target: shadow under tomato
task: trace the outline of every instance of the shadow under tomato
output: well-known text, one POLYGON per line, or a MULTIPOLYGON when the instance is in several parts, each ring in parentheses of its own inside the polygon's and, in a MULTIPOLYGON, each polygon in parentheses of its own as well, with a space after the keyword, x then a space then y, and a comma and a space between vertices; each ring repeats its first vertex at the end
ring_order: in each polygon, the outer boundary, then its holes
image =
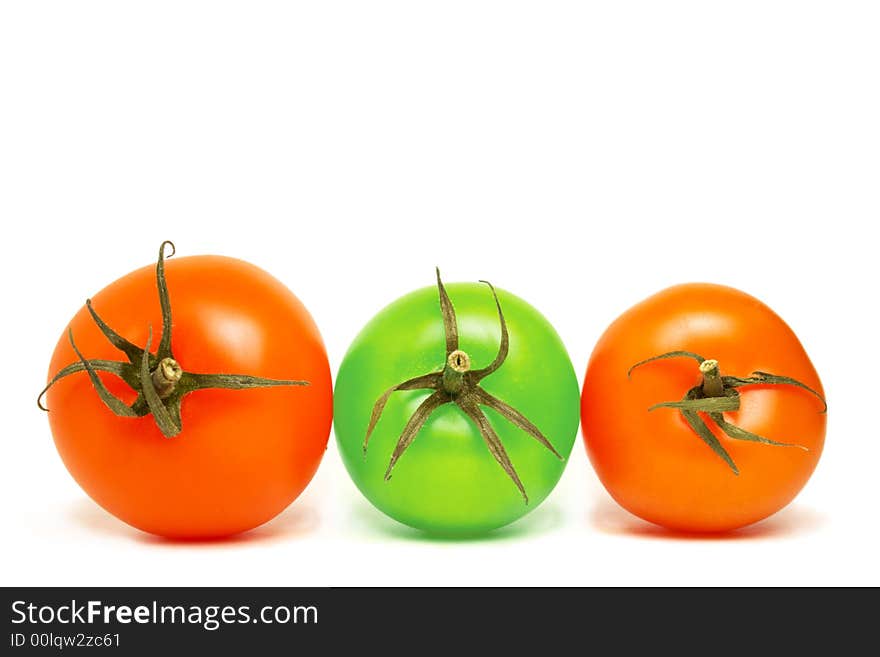
POLYGON ((790 506, 768 518, 752 525, 731 531, 704 533, 668 529, 645 521, 631 514, 609 499, 603 499, 594 506, 589 515, 588 522, 597 530, 606 534, 647 538, 678 540, 721 540, 725 541, 788 537, 813 531, 824 525, 826 518, 813 510, 795 506, 790 506))
POLYGON ((146 544, 165 546, 187 546, 191 545, 226 546, 265 542, 294 538, 308 534, 315 530, 319 524, 318 515, 312 506, 295 502, 283 512, 270 521, 254 529, 227 537, 211 538, 180 539, 163 537, 150 534, 132 527, 120 521, 91 501, 84 499, 76 502, 71 508, 70 515, 74 522, 91 531, 109 536, 114 536, 146 544))
POLYGON ((546 502, 522 518, 509 525, 497 529, 484 532, 445 534, 428 532, 410 527, 394 520, 376 509, 363 500, 351 509, 352 524, 364 530, 368 534, 379 537, 420 542, 447 543, 484 542, 509 540, 546 533, 555 530, 563 524, 563 515, 560 507, 552 502, 546 502))

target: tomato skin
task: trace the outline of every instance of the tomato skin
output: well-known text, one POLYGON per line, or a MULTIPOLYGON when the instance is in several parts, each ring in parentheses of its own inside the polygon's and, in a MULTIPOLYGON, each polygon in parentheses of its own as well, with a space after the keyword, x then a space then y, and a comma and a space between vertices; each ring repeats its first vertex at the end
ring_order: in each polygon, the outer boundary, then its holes
MULTIPOLYGON (((429 390, 401 391, 393 393, 370 439, 366 457, 363 451, 365 433, 374 403, 386 389, 411 377, 443 369, 445 340, 436 287, 426 287, 400 298, 378 313, 353 341, 339 370, 334 395, 335 431, 342 460, 357 487, 374 506, 400 522, 426 531, 446 534, 482 532, 506 525, 536 508, 557 484, 566 464, 534 439, 490 409, 485 409, 528 493, 529 505, 490 453, 476 426, 452 403, 438 408, 396 465, 390 480, 384 481, 384 473, 404 425, 420 403, 430 394, 429 390)), ((569 457, 578 428, 578 384, 569 356, 554 329, 540 313, 520 298, 500 289, 498 293, 510 334, 510 352, 504 364, 481 383, 487 391, 519 409, 542 431, 561 455, 569 457)), ((489 290, 485 285, 461 283, 446 285, 458 318, 461 348, 470 355, 475 368, 489 364, 498 352, 500 337, 499 317, 489 290)))
POLYGON ((731 439, 708 423, 740 469, 738 476, 702 442, 675 409, 648 410, 654 403, 678 400, 701 379, 696 363, 687 357, 657 361, 638 367, 628 380, 627 370, 642 359, 676 350, 687 350, 718 361, 723 375, 747 376, 757 370, 795 378, 824 395, 820 379, 794 332, 771 309, 753 297, 735 289, 711 284, 687 284, 668 288, 632 307, 610 325, 595 347, 588 366, 581 399, 582 427, 588 454, 602 483, 619 504, 643 519, 678 531, 719 532, 742 527, 767 517, 787 505, 805 485, 822 454, 826 425, 822 402, 804 390, 788 385, 765 385, 740 388, 741 410, 723 414, 728 421, 742 428, 777 441, 801 444, 809 450, 771 446, 731 439))
MULTIPOLYGON (((251 529, 273 518, 296 498, 312 478, 326 449, 332 416, 332 386, 326 352, 317 327, 302 303, 278 280, 247 262, 220 256, 173 257, 164 264, 173 313, 172 350, 184 370, 202 373, 240 373, 272 378, 308 380, 311 385, 247 390, 197 390, 182 401, 182 432, 174 438, 164 438, 151 416, 136 419, 116 417, 100 400, 85 373, 72 374, 56 383, 46 395, 50 424, 57 449, 71 475, 98 504, 133 527, 162 536, 185 539, 218 538, 251 529)), ((119 334, 145 347, 150 325, 154 331, 154 350, 163 324, 156 289, 155 266, 145 267, 123 276, 92 297, 93 307, 119 334)), ((103 336, 83 307, 68 324, 85 358, 126 359, 103 336)), ((49 376, 77 359, 64 330, 51 360, 49 376)), ((135 397, 131 389, 113 375, 100 374, 109 389, 129 403, 135 397)))

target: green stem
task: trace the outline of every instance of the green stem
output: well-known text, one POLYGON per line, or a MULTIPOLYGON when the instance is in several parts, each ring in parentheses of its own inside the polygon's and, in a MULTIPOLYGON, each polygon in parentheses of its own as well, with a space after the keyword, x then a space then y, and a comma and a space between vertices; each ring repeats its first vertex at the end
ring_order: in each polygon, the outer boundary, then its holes
POLYGON ((699 369, 703 376, 702 389, 704 396, 709 397, 720 397, 724 396, 724 385, 720 373, 718 361, 713 359, 707 359, 700 364, 699 369))
POLYGON ((453 396, 461 392, 464 384, 464 375, 471 369, 471 362, 468 354, 460 350, 454 350, 449 354, 442 376, 442 384, 445 391, 449 394, 453 396))
POLYGON ((724 413, 738 411, 740 407, 740 397, 739 388, 755 385, 789 385, 798 387, 816 396, 823 404, 822 414, 828 410, 823 396, 814 389, 799 381, 790 377, 758 371, 747 377, 721 376, 717 360, 704 358, 696 353, 685 351, 670 351, 638 362, 628 370, 627 377, 636 368, 656 360, 677 357, 689 357, 699 362, 702 381, 687 391, 683 399, 676 402, 663 402, 650 406, 649 411, 659 408, 676 408, 690 427, 730 468, 736 476, 740 473, 732 458, 706 421, 705 414, 730 439, 780 447, 795 447, 809 452, 807 447, 798 444, 778 441, 756 434, 732 424, 725 419, 724 413))
POLYGON ((156 270, 157 289, 162 313, 163 333, 155 356, 150 351, 150 342, 144 350, 125 339, 108 325, 95 311, 90 300, 85 303, 98 328, 110 343, 126 355, 129 361, 87 360, 78 352, 73 340, 72 331, 68 331, 70 342, 79 359, 65 367, 53 376, 38 398, 39 408, 46 410, 39 399, 59 380, 74 373, 87 372, 101 400, 117 417, 142 417, 151 413, 160 431, 168 438, 178 435, 181 430, 180 410, 182 398, 196 390, 213 389, 239 390, 280 386, 293 386, 308 385, 307 381, 271 379, 243 374, 227 373, 217 374, 185 372, 173 357, 171 346, 172 316, 164 265, 166 247, 170 247, 173 256, 174 244, 166 241, 161 245, 156 270), (132 404, 128 406, 106 388, 96 371, 108 372, 121 378, 138 395, 132 404))

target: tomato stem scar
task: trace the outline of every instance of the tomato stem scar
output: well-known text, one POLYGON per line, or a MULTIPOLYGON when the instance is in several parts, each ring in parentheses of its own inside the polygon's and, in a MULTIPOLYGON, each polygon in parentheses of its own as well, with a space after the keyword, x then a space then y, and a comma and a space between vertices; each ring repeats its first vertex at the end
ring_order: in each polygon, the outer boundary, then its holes
POLYGON ((723 412, 739 411, 740 407, 740 395, 739 388, 756 385, 792 385, 810 393, 823 403, 822 413, 827 412, 827 403, 822 395, 802 382, 789 377, 758 371, 745 378, 721 375, 718 360, 706 359, 696 353, 678 350, 665 353, 642 360, 631 367, 627 373, 628 378, 634 370, 646 364, 657 360, 680 357, 686 357, 698 361, 702 382, 688 390, 682 400, 658 403, 650 407, 648 412, 660 408, 673 408, 678 410, 682 417, 700 439, 710 447, 728 466, 734 474, 739 475, 739 470, 731 457, 704 419, 705 414, 728 438, 781 447, 792 447, 807 451, 806 447, 798 444, 779 442, 747 431, 727 421, 723 412))
POLYGON ((125 339, 108 325, 95 311, 90 300, 86 300, 86 307, 95 323, 111 344, 125 354, 128 362, 84 358, 74 343, 72 331, 68 329, 68 338, 79 360, 68 365, 57 372, 38 396, 37 403, 41 410, 48 411, 41 401, 46 392, 61 379, 79 372, 86 372, 102 402, 116 415, 122 417, 142 417, 151 414, 157 426, 166 438, 174 437, 182 431, 181 404, 185 396, 198 390, 211 389, 224 389, 237 390, 283 386, 306 386, 309 382, 298 380, 279 380, 240 374, 205 374, 185 371, 172 354, 172 310, 164 269, 166 247, 171 249, 169 256, 175 253, 173 242, 165 241, 160 246, 156 270, 157 289, 162 315, 163 328, 156 354, 150 352, 152 329, 145 349, 125 339), (116 375, 137 393, 135 401, 129 406, 109 391, 96 373, 100 371, 116 375))

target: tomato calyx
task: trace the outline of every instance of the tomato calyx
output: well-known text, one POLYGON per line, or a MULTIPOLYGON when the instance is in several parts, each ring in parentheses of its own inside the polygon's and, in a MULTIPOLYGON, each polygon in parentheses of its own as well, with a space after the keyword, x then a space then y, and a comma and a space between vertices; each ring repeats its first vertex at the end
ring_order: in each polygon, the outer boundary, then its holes
POLYGON ((736 476, 740 472, 734 461, 700 414, 705 414, 729 438, 780 447, 792 447, 807 451, 806 447, 793 443, 779 442, 747 431, 727 421, 722 413, 740 410, 740 395, 739 388, 756 385, 790 385, 803 389, 818 398, 824 404, 821 413, 827 412, 827 403, 822 395, 805 384, 793 378, 755 370, 749 377, 721 376, 718 360, 706 359, 696 353, 685 351, 672 351, 645 359, 632 366, 627 373, 628 379, 636 368, 657 360, 679 357, 686 357, 698 361, 702 379, 699 384, 689 389, 682 400, 657 403, 647 410, 651 411, 661 408, 676 408, 690 427, 728 466, 736 476))
POLYGON ((509 352, 509 334, 499 299, 491 283, 482 280, 490 289, 496 305, 501 329, 501 339, 498 352, 494 360, 486 367, 474 371, 469 355, 460 349, 457 321, 454 309, 437 269, 436 273, 441 313, 444 325, 446 349, 446 359, 442 370, 415 377, 391 387, 382 394, 374 405, 363 445, 365 457, 370 437, 390 397, 395 391, 429 389, 435 391, 423 401, 406 423, 393 452, 384 476, 385 481, 390 480, 393 468, 406 450, 412 443, 432 413, 442 405, 454 403, 474 422, 492 455, 515 485, 528 505, 528 498, 525 488, 499 437, 480 406, 489 407, 534 438, 559 459, 564 459, 539 429, 518 410, 487 392, 479 385, 481 380, 501 368, 509 352))
POLYGON ((103 320, 94 309, 90 299, 86 301, 86 307, 95 323, 111 344, 126 355, 128 362, 97 359, 86 359, 76 345, 72 330, 68 329, 68 339, 79 360, 59 370, 40 393, 37 402, 40 410, 49 411, 42 403, 43 396, 59 380, 75 373, 86 372, 100 399, 116 416, 134 418, 152 415, 157 426, 167 439, 177 435, 182 431, 181 404, 184 397, 193 392, 206 389, 227 389, 236 390, 282 386, 299 386, 310 385, 307 381, 270 379, 241 374, 210 374, 185 371, 174 357, 171 346, 172 328, 172 311, 164 270, 166 246, 172 250, 168 257, 174 255, 176 249, 171 241, 161 243, 156 269, 157 287, 163 321, 163 327, 156 354, 151 353, 153 333, 150 325, 145 348, 141 348, 120 335, 103 320), (127 404, 110 392, 98 375, 99 371, 117 375, 138 395, 131 404, 127 404))

